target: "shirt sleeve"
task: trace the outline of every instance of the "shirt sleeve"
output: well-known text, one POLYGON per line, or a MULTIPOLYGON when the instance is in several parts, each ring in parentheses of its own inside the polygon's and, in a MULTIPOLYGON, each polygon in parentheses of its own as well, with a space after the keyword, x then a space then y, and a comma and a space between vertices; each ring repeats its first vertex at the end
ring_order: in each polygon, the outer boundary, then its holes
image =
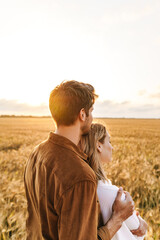
POLYGON ((106 226, 103 226, 99 228, 98 231, 98 240, 111 240, 109 232, 106 226))
MULTIPOLYGON (((133 230, 139 228, 140 223, 135 211, 134 211, 132 215, 127 219, 124 221, 124 222, 129 229, 129 230, 133 230)), ((135 235, 134 234, 135 239, 139 240, 143 240, 145 236, 145 235, 141 237, 139 237, 135 235)), ((140 215, 139 217, 141 218, 140 215)))
POLYGON ((140 224, 140 223, 137 216, 136 217, 136 212, 134 211, 132 215, 127 219, 124 221, 127 226, 130 230, 138 229, 140 224))

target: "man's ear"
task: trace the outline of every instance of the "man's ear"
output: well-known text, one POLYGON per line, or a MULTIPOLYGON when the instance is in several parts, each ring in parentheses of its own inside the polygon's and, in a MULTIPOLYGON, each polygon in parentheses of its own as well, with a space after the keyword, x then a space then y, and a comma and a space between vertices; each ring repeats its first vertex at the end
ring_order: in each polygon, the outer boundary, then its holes
POLYGON ((98 140, 97 143, 97 150, 100 154, 102 151, 102 142, 101 144, 98 140))
POLYGON ((84 108, 82 108, 79 113, 79 116, 80 120, 84 122, 86 119, 86 113, 84 108))

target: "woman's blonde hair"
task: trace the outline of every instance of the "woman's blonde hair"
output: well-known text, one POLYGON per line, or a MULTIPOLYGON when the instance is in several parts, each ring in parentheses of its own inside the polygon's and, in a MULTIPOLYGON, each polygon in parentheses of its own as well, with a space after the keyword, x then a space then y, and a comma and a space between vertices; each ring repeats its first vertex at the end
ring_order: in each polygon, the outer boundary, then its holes
POLYGON ((107 180, 101 163, 99 157, 97 147, 97 143, 98 141, 102 143, 103 144, 107 133, 106 132, 106 128, 104 125, 97 123, 93 123, 91 126, 89 133, 86 135, 82 136, 80 145, 83 152, 88 155, 88 162, 90 166, 94 171, 98 180, 103 180, 103 181, 107 180))

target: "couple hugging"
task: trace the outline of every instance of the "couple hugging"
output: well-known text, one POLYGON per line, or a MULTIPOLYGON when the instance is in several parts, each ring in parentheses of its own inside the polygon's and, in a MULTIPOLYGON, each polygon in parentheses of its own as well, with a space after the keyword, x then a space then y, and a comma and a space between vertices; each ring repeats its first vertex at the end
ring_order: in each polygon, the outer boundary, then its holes
POLYGON ((112 146, 110 142, 110 137, 104 125, 98 123, 92 124, 92 113, 95 100, 97 96, 92 85, 72 80, 63 82, 52 90, 49 100, 49 106, 53 119, 56 124, 56 129, 54 133, 50 132, 48 139, 36 146, 29 158, 25 170, 24 178, 28 209, 28 216, 26 224, 27 234, 27 240, 39 240, 43 239, 50 240, 125 240, 143 239, 147 229, 147 224, 134 210, 134 203, 129 193, 113 185, 105 175, 101 162, 107 162, 111 161, 112 153, 112 146))

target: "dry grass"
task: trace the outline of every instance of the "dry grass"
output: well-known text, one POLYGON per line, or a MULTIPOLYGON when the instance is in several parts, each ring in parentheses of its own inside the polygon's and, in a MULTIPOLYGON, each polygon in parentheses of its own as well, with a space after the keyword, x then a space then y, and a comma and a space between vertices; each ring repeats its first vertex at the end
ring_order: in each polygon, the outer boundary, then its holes
MULTIPOLYGON (((160 163, 160 120, 104 119, 103 121, 107 126, 111 135, 112 144, 114 148, 113 157, 113 161, 109 165, 105 166, 108 176, 112 181, 112 183, 123 187, 130 192, 141 215, 149 224, 149 230, 146 240, 160 240, 160 163)), ((49 131, 53 130, 54 126, 52 120, 49 118, 0 118, 0 172, 1 176, 0 181, 0 239, 25 239, 26 202, 24 191, 23 178, 24 167, 30 153, 35 145, 48 137, 49 131)))

